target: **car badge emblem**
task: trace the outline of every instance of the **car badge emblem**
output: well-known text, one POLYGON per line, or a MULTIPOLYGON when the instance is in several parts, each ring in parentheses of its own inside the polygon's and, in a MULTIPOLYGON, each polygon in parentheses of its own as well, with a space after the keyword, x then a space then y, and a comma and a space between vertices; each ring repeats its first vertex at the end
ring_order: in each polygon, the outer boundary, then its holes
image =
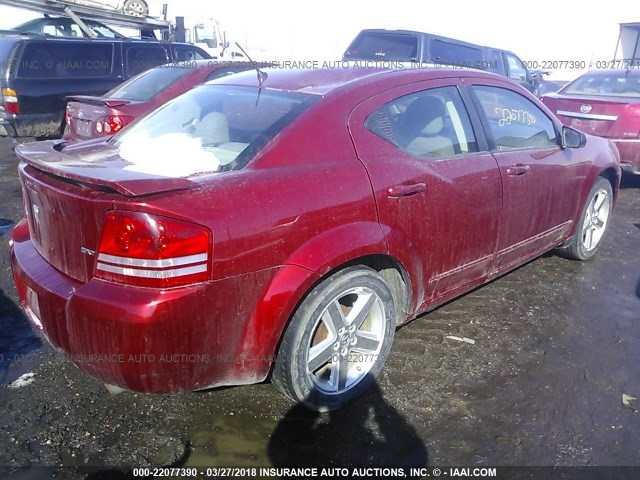
POLYGON ((80 110, 78 113, 78 117, 81 118, 85 117, 84 116, 84 113, 80 110))
POLYGON ((585 114, 591 112, 592 108, 592 106, 588 104, 584 104, 580 107, 580 111, 585 114))

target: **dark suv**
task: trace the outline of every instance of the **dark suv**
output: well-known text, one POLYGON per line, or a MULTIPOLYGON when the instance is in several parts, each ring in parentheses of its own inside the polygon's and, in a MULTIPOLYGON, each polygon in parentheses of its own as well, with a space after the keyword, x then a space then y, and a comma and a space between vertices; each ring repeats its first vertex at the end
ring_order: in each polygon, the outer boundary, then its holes
POLYGON ((204 50, 189 44, 162 42, 148 40, 47 38, 40 36, 7 36, 0 39, 0 63, 2 70, 0 81, 0 136, 21 137, 55 137, 61 135, 65 124, 64 116, 67 95, 101 95, 127 79, 147 69, 170 62, 190 62, 194 60, 212 58, 204 50))
POLYGON ((533 93, 537 87, 536 82, 520 58, 511 52, 490 47, 481 46, 451 38, 421 32, 405 30, 366 29, 361 31, 352 42, 343 57, 344 61, 363 60, 424 63, 476 68, 492 72, 510 78, 519 83, 533 93))

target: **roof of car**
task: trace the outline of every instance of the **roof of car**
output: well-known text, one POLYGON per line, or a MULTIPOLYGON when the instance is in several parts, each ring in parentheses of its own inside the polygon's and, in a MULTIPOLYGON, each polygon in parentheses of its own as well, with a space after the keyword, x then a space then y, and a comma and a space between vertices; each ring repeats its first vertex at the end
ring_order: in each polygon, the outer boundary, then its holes
MULTIPOLYGON (((360 66, 363 62, 327 62, 335 63, 334 68, 314 68, 310 69, 296 68, 267 68, 260 70, 268 75, 261 83, 263 88, 320 95, 324 95, 343 87, 371 79, 397 75, 416 77, 415 81, 426 80, 426 77, 437 78, 471 76, 478 76, 504 79, 497 75, 472 69, 457 68, 453 69, 436 66, 423 68, 409 68, 407 64, 399 62, 383 62, 376 66, 367 66, 373 62, 365 62, 365 66, 360 66), (383 66, 392 63, 396 66, 383 66)), ((255 87, 259 86, 258 77, 255 70, 250 70, 215 80, 211 83, 255 87)))

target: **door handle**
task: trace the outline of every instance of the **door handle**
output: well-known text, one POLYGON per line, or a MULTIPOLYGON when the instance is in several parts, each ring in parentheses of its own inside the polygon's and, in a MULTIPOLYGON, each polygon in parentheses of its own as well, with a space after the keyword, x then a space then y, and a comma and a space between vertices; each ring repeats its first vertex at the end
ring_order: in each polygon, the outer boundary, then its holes
POLYGON ((509 176, 520 176, 529 173, 530 169, 530 165, 521 164, 517 164, 506 168, 506 174, 509 176))
POLYGON ((425 183, 416 183, 418 184, 402 185, 398 185, 391 187, 387 189, 387 193, 389 197, 394 198, 405 197, 414 195, 425 191, 427 187, 425 183))

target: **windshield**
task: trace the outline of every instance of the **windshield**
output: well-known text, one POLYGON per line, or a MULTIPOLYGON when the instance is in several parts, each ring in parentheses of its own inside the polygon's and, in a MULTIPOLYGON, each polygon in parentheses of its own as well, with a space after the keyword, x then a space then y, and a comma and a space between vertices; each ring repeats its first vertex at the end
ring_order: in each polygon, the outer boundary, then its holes
POLYGON ((105 94, 103 98, 116 99, 120 99, 134 101, 148 101, 154 97, 163 90, 194 70, 192 64, 188 62, 183 65, 179 64, 170 64, 148 70, 136 76, 121 84, 105 94))
POLYGON ((176 98, 113 137, 109 142, 119 147, 121 159, 131 164, 124 169, 140 172, 173 177, 182 177, 205 173, 239 169, 245 165, 287 125, 320 97, 304 94, 269 90, 250 87, 234 87, 223 85, 205 85, 192 90, 176 98))
POLYGON ((611 96, 634 97, 640 97, 640 76, 631 74, 629 71, 621 71, 608 74, 587 74, 577 79, 565 87, 562 92, 568 94, 583 94, 595 96, 611 96))

